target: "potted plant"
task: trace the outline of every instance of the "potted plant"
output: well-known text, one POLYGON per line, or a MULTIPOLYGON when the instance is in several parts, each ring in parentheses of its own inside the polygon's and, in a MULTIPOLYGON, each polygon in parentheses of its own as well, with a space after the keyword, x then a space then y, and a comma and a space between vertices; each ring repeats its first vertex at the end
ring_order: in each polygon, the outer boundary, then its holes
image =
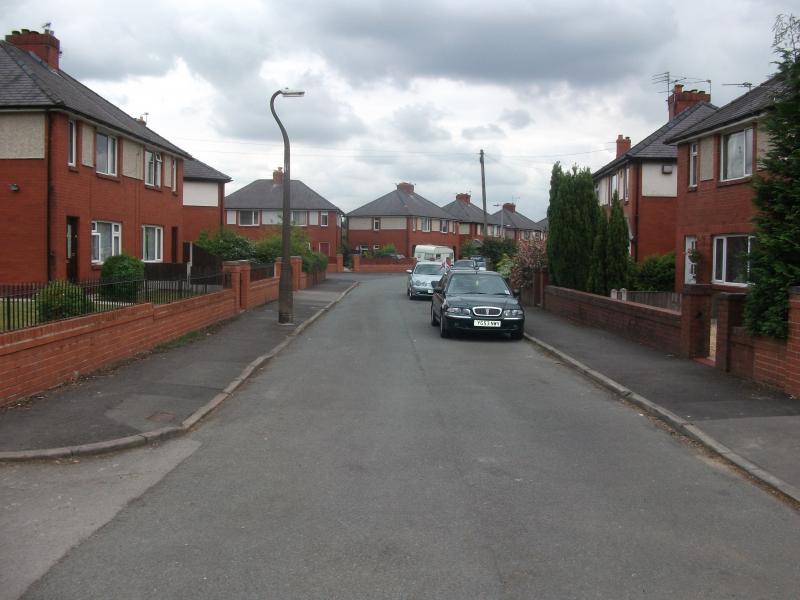
POLYGON ((688 260, 694 264, 698 264, 702 258, 702 254, 695 248, 692 248, 687 254, 688 260))

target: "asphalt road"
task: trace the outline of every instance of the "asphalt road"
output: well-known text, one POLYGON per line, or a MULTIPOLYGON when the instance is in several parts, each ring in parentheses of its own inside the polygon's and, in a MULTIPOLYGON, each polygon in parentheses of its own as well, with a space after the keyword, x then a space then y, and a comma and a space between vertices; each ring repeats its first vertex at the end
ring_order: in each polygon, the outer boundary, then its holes
MULTIPOLYGON (((199 445, 32 585, 24 597, 49 599, 228 598, 380 599, 385 598, 612 598, 797 598, 800 585, 800 515, 709 459, 525 342, 502 339, 441 339, 429 322, 429 303, 406 300, 402 277, 369 278, 245 386, 190 439, 199 445)), ((115 482, 94 482, 99 495, 115 482)))

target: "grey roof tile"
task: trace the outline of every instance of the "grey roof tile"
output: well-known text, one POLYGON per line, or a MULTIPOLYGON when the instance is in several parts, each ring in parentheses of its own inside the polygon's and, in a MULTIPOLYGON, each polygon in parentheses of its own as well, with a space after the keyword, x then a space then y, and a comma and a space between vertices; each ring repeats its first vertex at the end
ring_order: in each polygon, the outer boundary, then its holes
POLYGON ((348 213, 348 217, 377 216, 418 216, 445 219, 452 219, 453 217, 438 206, 416 193, 409 193, 399 190, 395 190, 348 213))
MULTIPOLYGON (((250 209, 269 210, 282 209, 283 203, 283 185, 274 183, 272 179, 261 179, 252 182, 246 186, 226 196, 224 203, 225 209, 250 209)), ((315 191, 299 180, 291 180, 291 205, 293 209, 304 210, 331 210, 343 213, 340 209, 315 191)))
POLYGON ((776 75, 765 82, 727 104, 705 119, 682 131, 671 134, 666 141, 673 144, 696 137, 702 133, 732 124, 752 116, 756 116, 760 114, 772 103, 775 96, 782 88, 776 75))
POLYGON ((184 161, 184 168, 183 172, 185 180, 203 180, 228 182, 232 180, 229 176, 196 159, 188 159, 184 161))
POLYGON ((502 224, 504 228, 520 230, 543 231, 543 227, 538 223, 532 220, 520 213, 503 208, 490 216, 489 224, 501 225, 501 214, 502 216, 502 224))
POLYGON ((20 49, 8 42, 0 41, 0 108, 21 108, 62 109, 90 119, 102 125, 185 158, 191 158, 188 153, 159 135, 61 70, 52 69, 32 53, 20 49))
POLYGON ((616 158, 593 173, 593 177, 597 178, 619 167, 632 159, 651 160, 677 160, 677 147, 666 143, 667 138, 687 130, 719 110, 715 105, 705 102, 700 102, 681 112, 681 113, 638 143, 622 156, 616 158))
MULTIPOLYGON (((464 223, 484 223, 484 211, 477 206, 471 203, 466 203, 456 200, 448 204, 441 208, 453 218, 464 223)), ((490 215, 486 214, 487 223, 490 215)))

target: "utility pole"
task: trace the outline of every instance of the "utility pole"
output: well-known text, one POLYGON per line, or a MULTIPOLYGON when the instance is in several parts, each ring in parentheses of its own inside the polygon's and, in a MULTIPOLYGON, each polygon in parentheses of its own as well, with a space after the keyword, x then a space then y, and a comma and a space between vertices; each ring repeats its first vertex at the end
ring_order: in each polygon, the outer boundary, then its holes
POLYGON ((484 239, 488 236, 487 225, 487 214, 485 177, 484 158, 484 152, 482 148, 480 151, 481 179, 482 189, 483 219, 483 235, 484 239))

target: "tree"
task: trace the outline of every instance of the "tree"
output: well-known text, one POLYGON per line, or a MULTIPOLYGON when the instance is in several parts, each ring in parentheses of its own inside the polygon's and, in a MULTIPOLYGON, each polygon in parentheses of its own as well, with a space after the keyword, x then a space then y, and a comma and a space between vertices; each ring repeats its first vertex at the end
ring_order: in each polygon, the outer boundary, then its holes
POLYGON ((548 255, 551 279, 557 285, 585 291, 589 283, 589 272, 592 260, 592 253, 600 211, 594 191, 594 184, 589 170, 573 166, 571 171, 563 173, 557 162, 551 176, 551 204, 548 210, 549 227, 548 244, 548 255))
POLYGON ((547 255, 545 242, 542 240, 533 240, 528 243, 520 246, 514 256, 510 276, 512 286, 516 288, 521 288, 533 283, 535 274, 547 267, 547 255))
POLYGON ((588 291, 602 295, 607 295, 610 290, 608 283, 608 264, 607 253, 609 245, 608 240, 609 228, 608 221, 604 213, 602 213, 597 225, 597 229, 592 250, 592 258, 587 286, 588 291))
POLYGON ((615 191, 613 195, 606 242, 606 294, 612 289, 619 289, 628 286, 630 255, 629 245, 630 241, 629 230, 617 192, 615 191))
POLYGON ((754 250, 751 254, 750 278, 753 284, 747 296, 745 311, 746 325, 751 334, 785 338, 788 333, 789 288, 800 284, 800 21, 792 15, 779 15, 774 28, 775 36, 773 47, 780 60, 776 63, 778 67, 775 77, 767 84, 773 87, 774 100, 762 124, 769 136, 770 147, 762 163, 767 176, 756 175, 753 180, 755 191, 754 203, 759 212, 753 220, 756 226, 754 250))
POLYGON ((504 255, 512 256, 516 253, 517 245, 513 239, 503 238, 495 239, 489 238, 483 241, 481 253, 495 269, 504 255))
POLYGON ((195 244, 213 255, 217 256, 226 261, 239 260, 248 260, 253 257, 254 245, 252 241, 246 237, 229 230, 223 229, 212 237, 205 231, 201 232, 199 237, 195 244))

